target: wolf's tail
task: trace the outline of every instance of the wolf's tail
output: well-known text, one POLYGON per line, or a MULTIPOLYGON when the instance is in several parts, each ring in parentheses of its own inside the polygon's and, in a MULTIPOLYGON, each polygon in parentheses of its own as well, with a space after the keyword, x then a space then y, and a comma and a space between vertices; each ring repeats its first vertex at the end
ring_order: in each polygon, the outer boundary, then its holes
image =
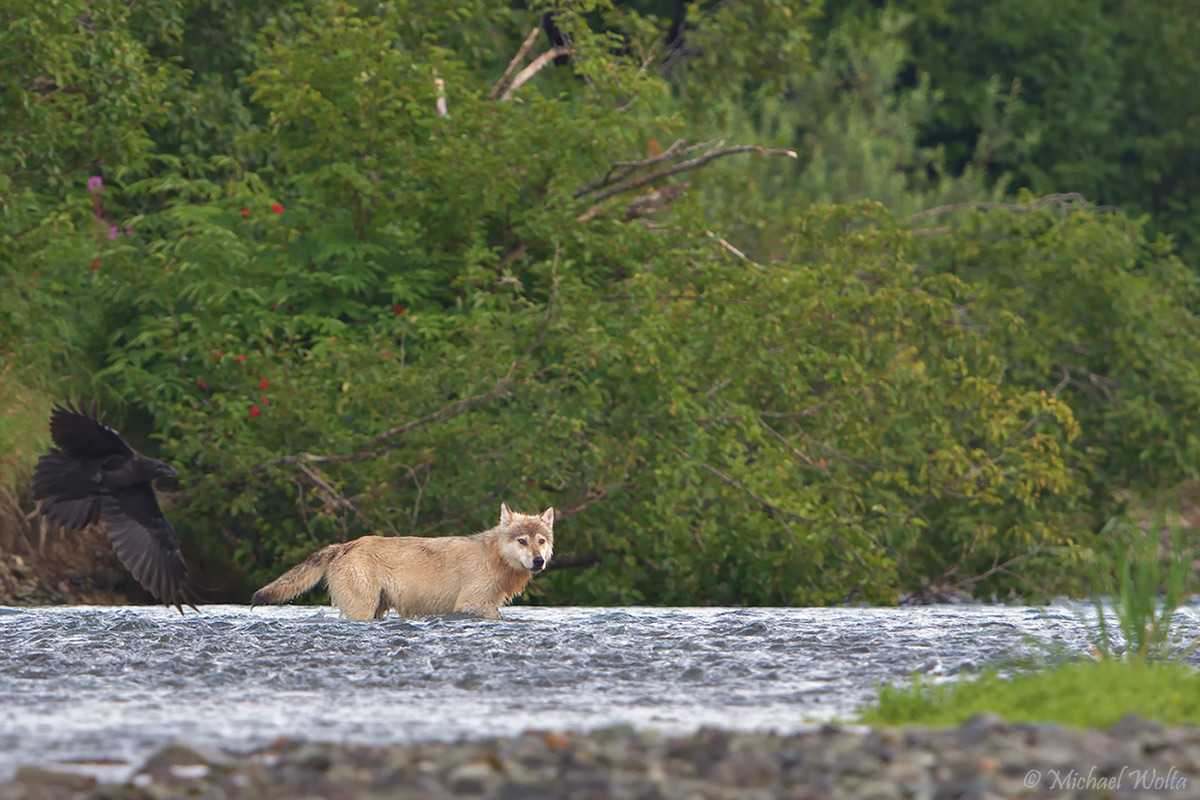
POLYGON ((278 604, 291 599, 313 588, 323 577, 329 564, 345 549, 345 544, 333 544, 315 552, 308 559, 289 570, 277 579, 259 590, 252 596, 251 607, 266 604, 278 604))

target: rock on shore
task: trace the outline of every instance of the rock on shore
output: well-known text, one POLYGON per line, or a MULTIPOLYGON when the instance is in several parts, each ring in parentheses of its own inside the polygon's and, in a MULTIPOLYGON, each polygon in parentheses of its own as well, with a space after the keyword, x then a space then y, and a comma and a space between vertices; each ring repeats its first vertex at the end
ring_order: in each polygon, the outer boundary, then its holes
POLYGON ((206 798, 210 800, 264 800, 310 798, 423 800, 427 798, 494 798, 498 800, 702 798, 841 798, 1200 797, 1200 727, 1168 728, 1130 716, 1109 731, 1079 730, 1049 725, 1007 724, 993 716, 979 716, 951 729, 885 728, 870 730, 831 727, 794 735, 746 734, 706 728, 690 736, 667 738, 654 732, 620 728, 587 733, 531 732, 509 739, 377 747, 282 740, 252 753, 200 752, 176 744, 154 755, 124 784, 101 784, 89 776, 28 767, 0 787, 0 800, 57 800, 61 798, 104 798, 108 800, 167 800, 171 798, 206 798))

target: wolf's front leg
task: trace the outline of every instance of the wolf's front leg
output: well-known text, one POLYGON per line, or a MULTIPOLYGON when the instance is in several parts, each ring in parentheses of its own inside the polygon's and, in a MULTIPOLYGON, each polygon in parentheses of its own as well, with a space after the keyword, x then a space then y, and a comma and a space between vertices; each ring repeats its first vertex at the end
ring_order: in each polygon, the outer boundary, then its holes
POLYGON ((497 620, 501 619, 498 606, 482 606, 471 603, 460 601, 455 608, 455 613, 464 613, 489 619, 497 620))

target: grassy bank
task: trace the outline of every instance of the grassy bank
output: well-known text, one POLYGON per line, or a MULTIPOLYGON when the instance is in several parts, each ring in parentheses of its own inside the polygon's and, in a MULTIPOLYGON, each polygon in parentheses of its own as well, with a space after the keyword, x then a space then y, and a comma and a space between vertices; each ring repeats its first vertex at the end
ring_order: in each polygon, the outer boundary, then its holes
POLYGON ((38 381, 29 368, 23 368, 12 358, 0 351, 0 453, 4 453, 0 460, 0 552, 22 552, 18 538, 27 538, 30 533, 21 502, 27 499, 29 475, 38 453, 44 452, 49 443, 45 419, 51 397, 40 388, 38 381))
POLYGON ((998 714, 1010 722, 1052 722, 1070 726, 1106 728, 1131 712, 1169 724, 1200 724, 1200 673, 1180 662, 1100 661, 1073 662, 1041 672, 1004 677, 989 671, 976 680, 937 685, 919 681, 908 687, 882 687, 879 702, 863 715, 862 721, 869 724, 919 724, 939 726, 957 725, 973 715, 986 712, 998 714))
POLYGON ((1200 673, 1186 662, 1199 642, 1180 635, 1177 609, 1196 589, 1192 548, 1178 515, 1153 514, 1143 525, 1127 519, 1113 519, 1102 533, 1112 550, 1095 558, 1090 576, 1096 601, 1097 624, 1092 637, 1092 651, 1096 658, 1081 658, 1038 671, 1017 667, 1010 676, 988 670, 977 679, 937 685, 918 679, 910 686, 881 686, 879 702, 863 714, 863 722, 892 725, 906 724, 955 725, 978 713, 993 712, 1012 722, 1049 722, 1082 727, 1107 727, 1131 712, 1169 724, 1200 724, 1200 673))

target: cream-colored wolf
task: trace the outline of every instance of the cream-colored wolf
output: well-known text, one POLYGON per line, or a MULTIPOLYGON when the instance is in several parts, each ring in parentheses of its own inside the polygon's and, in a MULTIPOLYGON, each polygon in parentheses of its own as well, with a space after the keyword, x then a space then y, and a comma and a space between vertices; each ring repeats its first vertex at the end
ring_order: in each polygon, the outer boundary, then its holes
POLYGON ((383 617, 390 607, 406 618, 462 612, 499 620, 499 608, 521 592, 536 573, 544 570, 552 555, 554 512, 552 506, 538 516, 513 512, 505 502, 501 505, 499 526, 469 536, 415 537, 364 536, 350 542, 326 546, 254 594, 250 605, 281 603, 313 588, 324 576, 333 602, 345 619, 360 620, 383 617))

